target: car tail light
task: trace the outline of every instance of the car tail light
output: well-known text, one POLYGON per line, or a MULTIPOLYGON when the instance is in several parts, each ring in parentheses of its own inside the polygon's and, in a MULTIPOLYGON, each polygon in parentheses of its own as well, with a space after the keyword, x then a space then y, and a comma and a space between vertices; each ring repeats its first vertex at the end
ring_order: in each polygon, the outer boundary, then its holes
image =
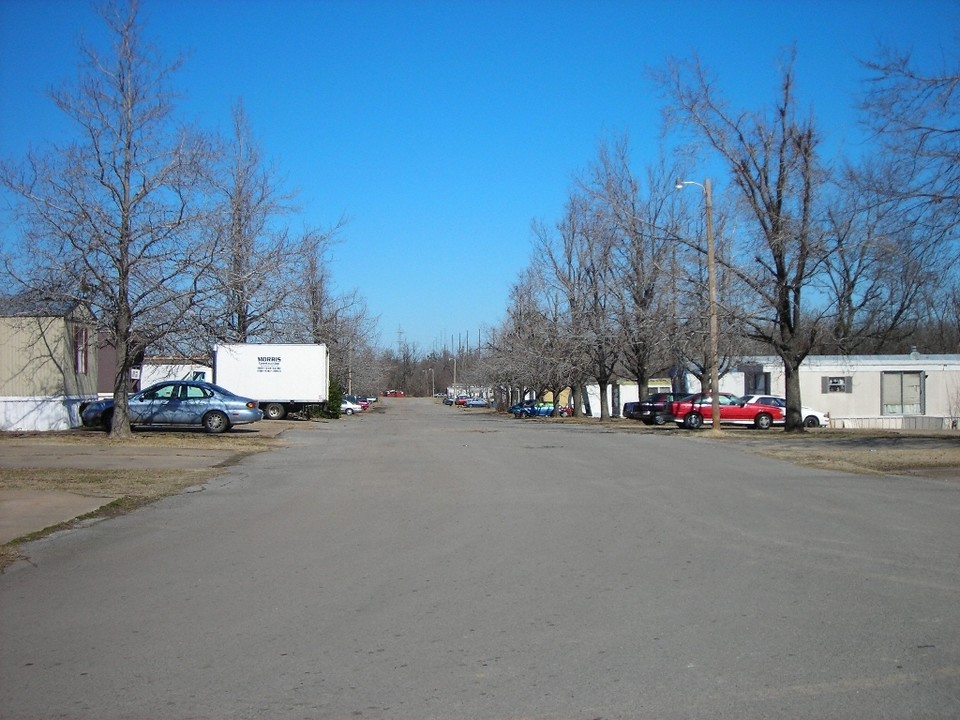
POLYGON ((250 408, 251 409, 255 409, 259 406, 257 401, 251 401, 247 403, 246 402, 246 407, 250 408))

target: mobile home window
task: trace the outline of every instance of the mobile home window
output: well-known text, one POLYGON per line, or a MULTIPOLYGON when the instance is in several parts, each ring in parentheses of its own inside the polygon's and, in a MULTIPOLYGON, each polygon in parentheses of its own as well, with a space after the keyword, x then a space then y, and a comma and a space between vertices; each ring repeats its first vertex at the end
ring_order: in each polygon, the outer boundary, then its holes
POLYGON ((924 414, 922 372, 882 372, 881 392, 882 414, 916 414, 924 414))
POLYGON ((821 379, 821 388, 823 393, 852 393, 852 376, 823 376, 821 379))
POLYGON ((74 327, 74 334, 75 368, 75 373, 79 375, 85 375, 88 371, 88 339, 87 328, 83 327, 74 327))

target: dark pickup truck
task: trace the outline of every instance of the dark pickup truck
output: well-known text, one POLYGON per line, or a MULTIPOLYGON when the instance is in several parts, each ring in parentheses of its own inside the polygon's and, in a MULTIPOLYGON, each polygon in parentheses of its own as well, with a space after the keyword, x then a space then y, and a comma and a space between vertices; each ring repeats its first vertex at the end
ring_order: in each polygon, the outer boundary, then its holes
POLYGON ((623 417, 639 420, 648 425, 662 425, 666 422, 665 411, 666 405, 670 402, 685 397, 688 393, 655 393, 650 395, 642 401, 625 403, 623 409, 623 417))

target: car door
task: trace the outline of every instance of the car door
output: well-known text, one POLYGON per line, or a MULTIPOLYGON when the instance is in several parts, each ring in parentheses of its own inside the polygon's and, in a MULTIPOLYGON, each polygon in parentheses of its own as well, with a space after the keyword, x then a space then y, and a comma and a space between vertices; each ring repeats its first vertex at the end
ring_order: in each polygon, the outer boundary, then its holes
POLYGON ((128 413, 132 424, 162 424, 167 423, 175 410, 175 406, 179 403, 179 383, 164 383, 152 387, 131 396, 128 401, 128 413))
POLYGON ((743 422, 749 420, 751 421, 756 413, 756 409, 741 404, 740 399, 736 396, 725 394, 719 394, 719 400, 721 421, 728 422, 743 422))
POLYGON ((177 424, 196 425, 201 424, 203 416, 211 405, 212 393, 207 389, 199 386, 183 384, 180 389, 179 403, 171 407, 172 422, 177 424))

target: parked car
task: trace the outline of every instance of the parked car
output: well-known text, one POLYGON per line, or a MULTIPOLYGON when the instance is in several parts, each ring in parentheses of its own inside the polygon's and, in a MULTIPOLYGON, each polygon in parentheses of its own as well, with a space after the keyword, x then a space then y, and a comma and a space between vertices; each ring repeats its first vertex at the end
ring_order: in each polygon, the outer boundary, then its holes
POLYGON ((623 413, 624 417, 639 420, 648 425, 663 425, 667 421, 666 408, 667 403, 684 398, 686 394, 668 392, 652 393, 644 400, 625 404, 623 413))
POLYGON ((508 408, 508 412, 512 414, 517 418, 520 418, 525 409, 531 407, 538 402, 535 400, 524 400, 513 405, 508 408))
MULTIPOLYGON (((803 419, 803 425, 812 428, 824 426, 829 426, 829 415, 805 406, 801 406, 801 415, 803 419)), ((741 398, 745 403, 779 407, 786 411, 786 400, 783 396, 761 395, 746 395, 741 398)), ((775 420, 774 424, 784 424, 785 420, 775 420)))
POLYGON ((572 408, 565 406, 561 406, 555 409, 553 403, 547 402, 536 402, 531 404, 523 406, 516 412, 514 412, 515 417, 520 418, 533 417, 537 416, 542 417, 552 417, 557 415, 565 417, 572 414, 572 408))
POLYGON ((361 412, 363 410, 362 406, 344 398, 341 403, 340 410, 342 414, 350 415, 361 412))
POLYGON ((469 408, 489 408, 490 404, 487 400, 483 398, 476 397, 474 398, 470 398, 464 403, 464 407, 469 408))
POLYGON ((454 405, 455 399, 454 397, 450 396, 444 396, 442 401, 444 405, 454 405))
MULTIPOLYGON (((747 425, 762 429, 769 429, 776 421, 783 422, 785 417, 783 409, 775 406, 749 405, 741 400, 738 396, 728 393, 718 393, 721 424, 747 425)), ((667 403, 666 413, 678 426, 696 430, 705 424, 712 424, 712 396, 708 393, 698 393, 667 403)))
MULTIPOLYGON (((257 401, 249 398, 238 396, 219 386, 200 381, 168 381, 155 384, 128 397, 128 416, 132 426, 191 426, 202 427, 212 433, 219 433, 229 430, 232 426, 260 421, 264 417, 257 401)), ((82 410, 81 419, 84 426, 111 429, 114 412, 113 399, 105 399, 88 404, 82 410)))
POLYGON ((351 394, 342 396, 344 399, 352 403, 360 406, 362 410, 367 410, 370 404, 366 397, 363 397, 351 394))
POLYGON ((461 394, 457 396, 454 402, 455 406, 464 406, 471 399, 470 396, 461 394))

